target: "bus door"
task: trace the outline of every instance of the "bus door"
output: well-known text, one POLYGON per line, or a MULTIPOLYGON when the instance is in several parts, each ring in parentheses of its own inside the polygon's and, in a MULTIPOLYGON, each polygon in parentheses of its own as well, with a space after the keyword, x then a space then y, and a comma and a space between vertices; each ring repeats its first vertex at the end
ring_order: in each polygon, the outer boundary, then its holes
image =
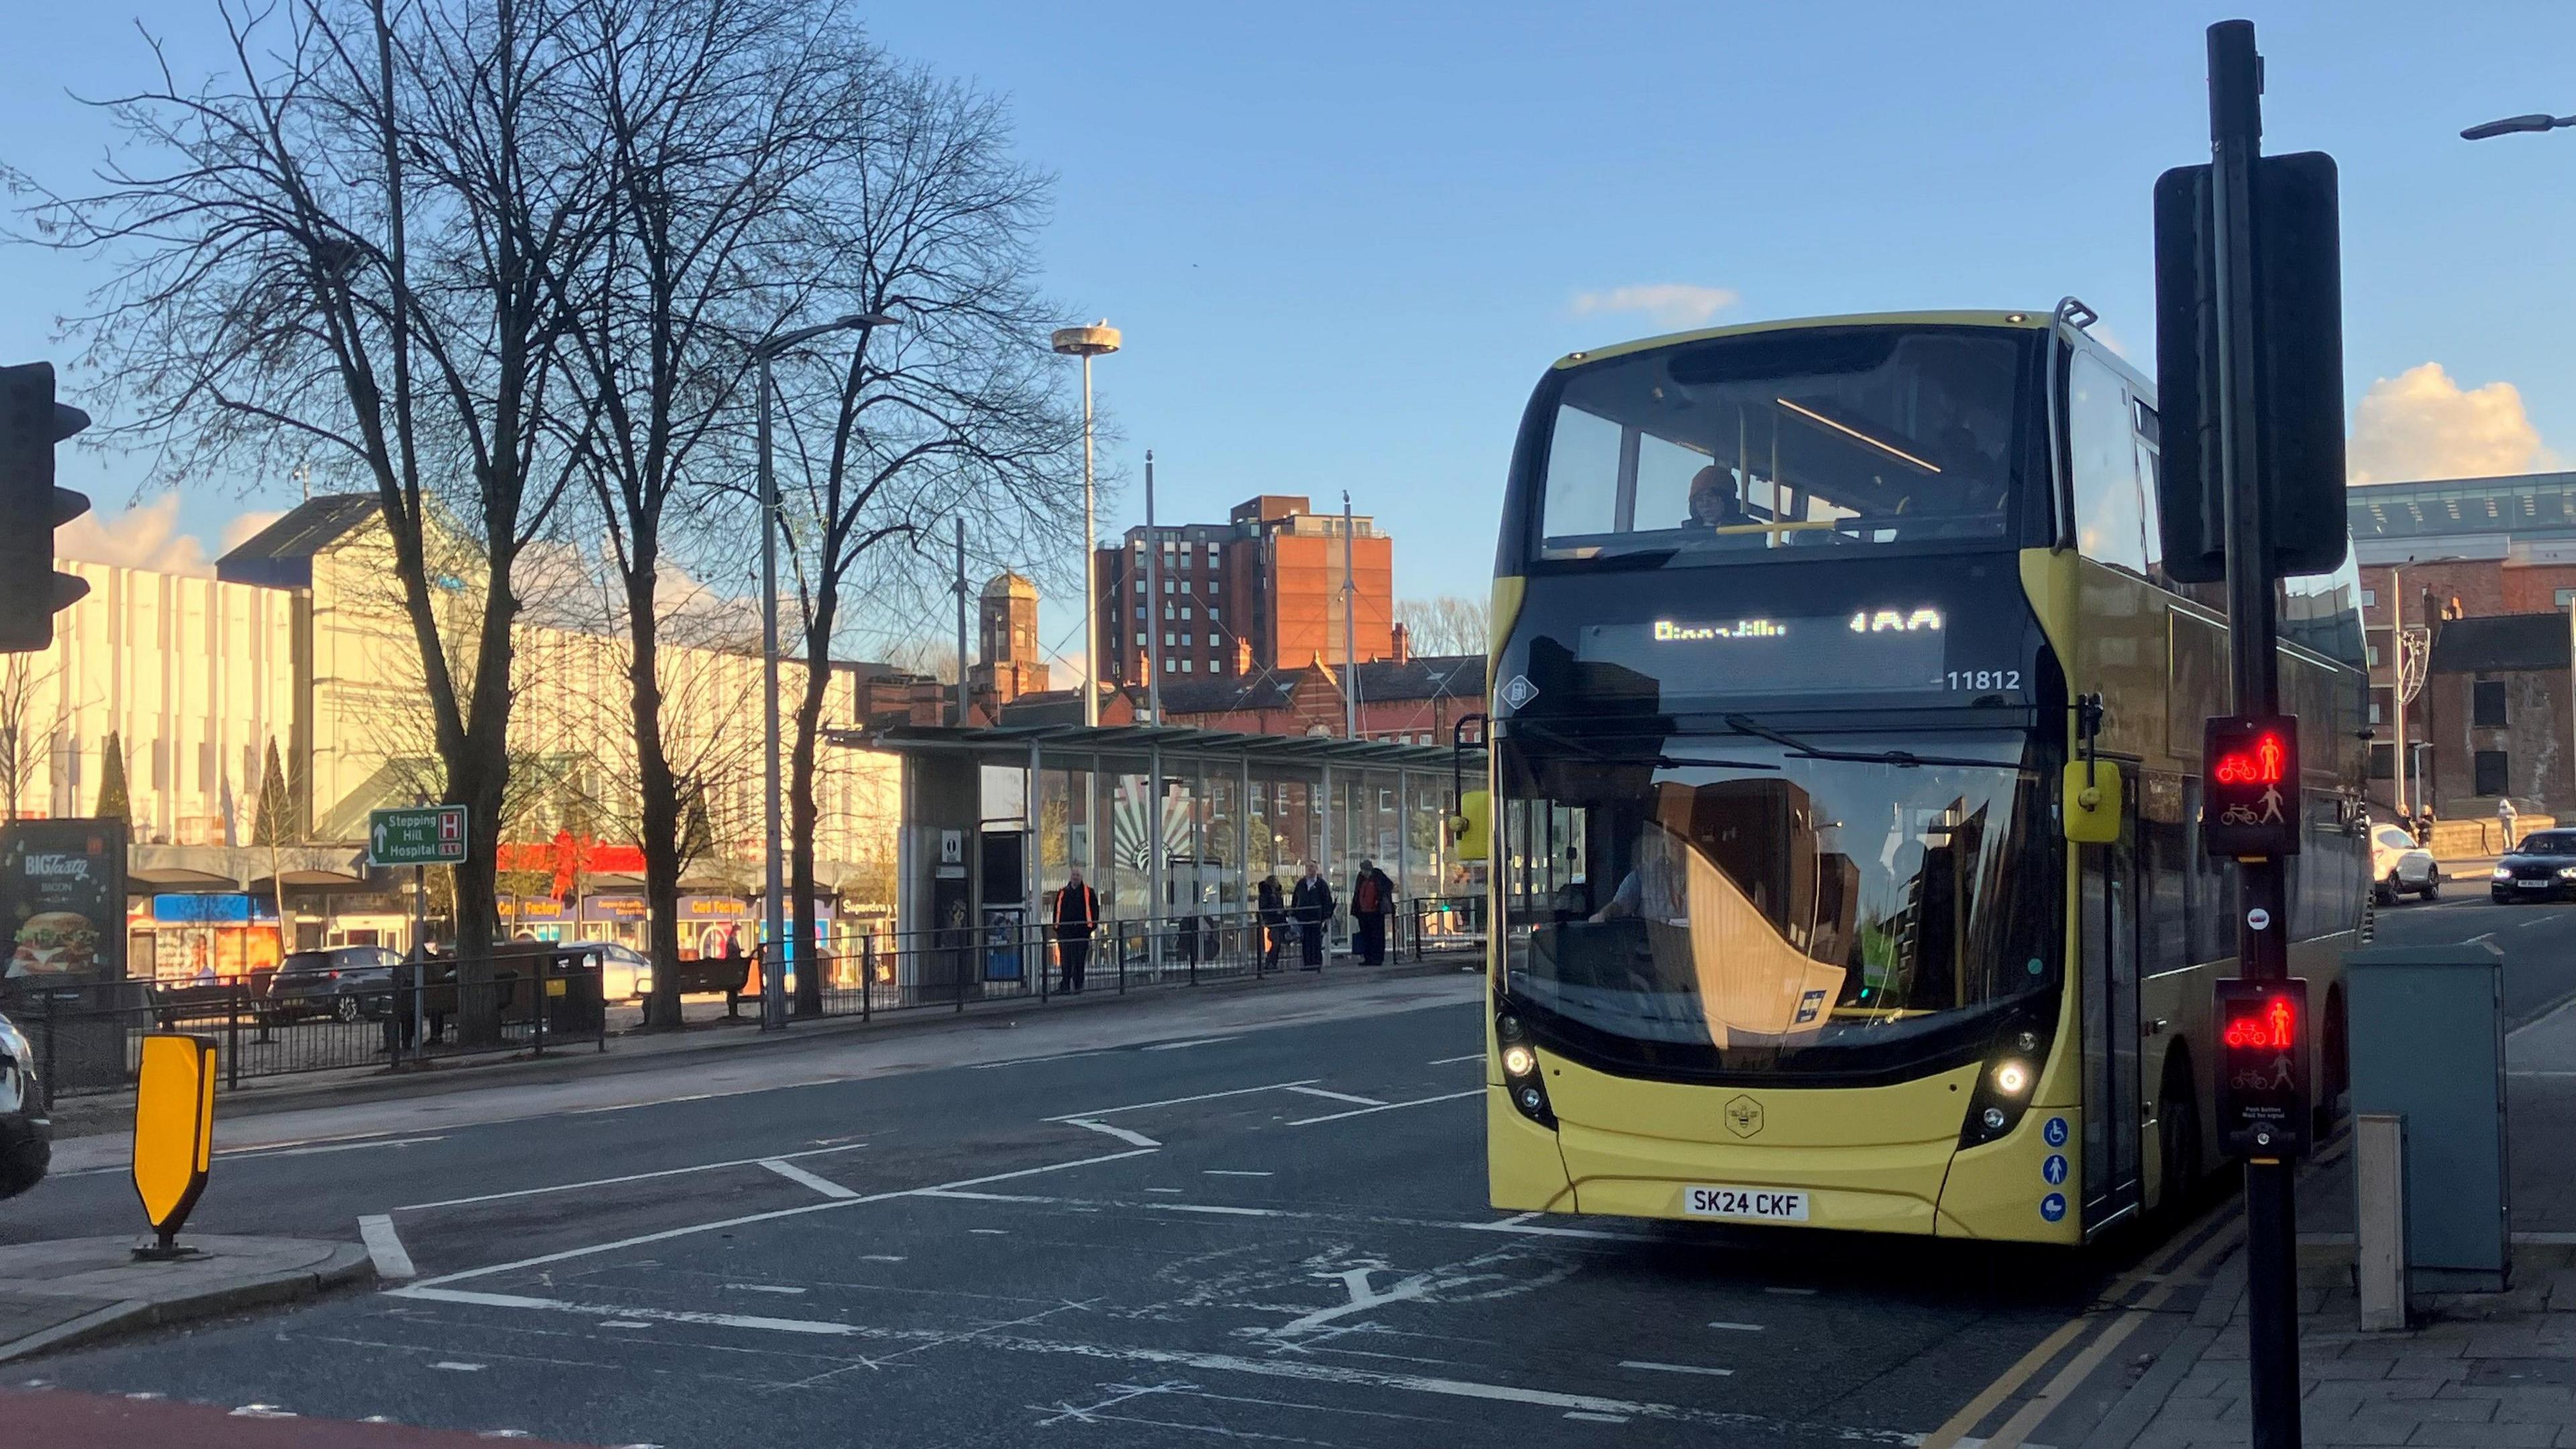
POLYGON ((2141 886, 2135 811, 2139 788, 2135 767, 2122 765, 2124 822, 2117 843, 2081 846, 2080 1003, 2085 1078, 2082 1182, 2087 1227, 2097 1227, 2141 1201, 2141 1138, 2139 992, 2141 886))

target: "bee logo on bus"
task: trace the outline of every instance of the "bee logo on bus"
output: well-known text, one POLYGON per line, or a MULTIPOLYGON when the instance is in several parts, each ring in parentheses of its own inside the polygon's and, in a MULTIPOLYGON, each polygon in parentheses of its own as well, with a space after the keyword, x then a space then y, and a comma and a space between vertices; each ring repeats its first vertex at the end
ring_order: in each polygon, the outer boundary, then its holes
POLYGON ((1764 1116, 1762 1104, 1748 1096, 1739 1096, 1728 1103, 1724 1110, 1725 1121, 1730 1131, 1740 1138, 1749 1138, 1762 1131, 1764 1116))

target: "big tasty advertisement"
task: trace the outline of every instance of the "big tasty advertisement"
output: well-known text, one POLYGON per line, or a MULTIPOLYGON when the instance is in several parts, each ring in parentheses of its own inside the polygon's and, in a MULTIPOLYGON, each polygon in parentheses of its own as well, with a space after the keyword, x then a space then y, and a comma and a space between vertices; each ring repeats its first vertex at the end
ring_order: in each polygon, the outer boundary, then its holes
POLYGON ((19 821, 0 827, 0 932, 9 953, 0 974, 10 987, 25 988, 122 980, 126 974, 125 903, 128 826, 122 819, 19 821))

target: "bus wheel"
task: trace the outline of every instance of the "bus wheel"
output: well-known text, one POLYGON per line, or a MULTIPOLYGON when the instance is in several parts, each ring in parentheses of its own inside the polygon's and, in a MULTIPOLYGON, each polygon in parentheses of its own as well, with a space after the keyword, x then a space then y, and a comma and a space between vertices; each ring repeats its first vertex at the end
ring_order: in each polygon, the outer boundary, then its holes
POLYGON ((2202 1174, 2201 1127, 2187 1067, 2179 1053, 2168 1059, 2157 1110, 2160 1144, 2161 1198, 2157 1212, 2177 1226, 2185 1219, 2198 1195, 2202 1174))

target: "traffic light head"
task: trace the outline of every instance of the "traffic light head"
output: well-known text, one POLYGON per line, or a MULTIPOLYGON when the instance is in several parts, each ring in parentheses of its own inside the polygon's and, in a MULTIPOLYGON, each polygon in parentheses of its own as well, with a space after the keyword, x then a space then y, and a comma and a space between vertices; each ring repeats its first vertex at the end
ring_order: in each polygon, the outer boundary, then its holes
POLYGON ((2306 982, 2298 977, 2260 982, 2232 977, 2215 982, 2215 1016, 2220 1037, 2218 1074, 2221 1138, 2230 1152, 2265 1157, 2281 1157, 2305 1151, 2310 1133, 2309 1101, 2310 1049, 2306 982))
POLYGON ((53 570, 52 530, 89 510, 89 500, 81 494, 55 486, 54 447, 90 426, 88 414, 56 401, 54 372, 50 362, 0 367, 0 652, 39 652, 52 644, 54 614, 87 594, 86 581, 53 570))
POLYGON ((2216 856, 2279 857, 2298 853, 2300 842, 2301 779, 2295 719, 2284 716, 2248 717, 2210 717, 2204 729, 2202 829, 2205 850, 2216 856))

